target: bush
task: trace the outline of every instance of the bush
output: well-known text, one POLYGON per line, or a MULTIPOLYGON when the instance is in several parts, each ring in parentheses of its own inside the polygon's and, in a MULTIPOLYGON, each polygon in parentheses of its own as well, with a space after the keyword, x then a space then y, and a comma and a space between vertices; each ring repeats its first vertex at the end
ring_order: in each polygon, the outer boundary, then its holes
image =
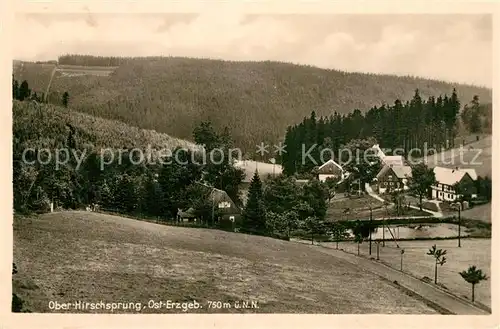
POLYGON ((44 197, 34 201, 31 205, 31 209, 36 212, 39 213, 45 213, 50 212, 50 205, 51 203, 49 199, 44 197))
POLYGON ((222 218, 219 222, 218 226, 221 230, 233 232, 234 231, 234 227, 236 227, 236 223, 234 223, 230 220, 225 218, 222 218))

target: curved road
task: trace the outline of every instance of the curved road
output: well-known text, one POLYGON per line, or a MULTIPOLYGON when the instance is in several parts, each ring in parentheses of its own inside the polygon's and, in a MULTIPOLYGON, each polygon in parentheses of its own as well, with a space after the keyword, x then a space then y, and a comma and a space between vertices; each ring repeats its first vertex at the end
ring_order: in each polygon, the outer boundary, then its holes
MULTIPOLYGON (((384 202, 386 201, 382 198, 372 190, 371 186, 367 183, 365 183, 365 189, 369 196, 378 200, 379 201, 384 202)), ((444 215, 440 212, 436 212, 425 209, 424 211, 429 213, 430 214, 434 217, 438 218, 442 218, 443 216, 444 215)), ((420 208, 416 206, 410 205, 410 208, 418 210, 420 210, 420 208)), ((425 218, 429 216, 427 216, 413 216, 410 218, 425 218)))

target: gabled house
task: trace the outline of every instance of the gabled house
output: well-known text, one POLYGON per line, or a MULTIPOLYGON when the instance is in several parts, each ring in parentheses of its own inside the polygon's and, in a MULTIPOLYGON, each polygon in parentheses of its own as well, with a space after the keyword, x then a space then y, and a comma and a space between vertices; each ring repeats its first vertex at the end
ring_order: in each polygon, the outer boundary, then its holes
POLYGON ((380 194, 389 193, 395 191, 408 190, 408 181, 412 176, 412 170, 410 166, 405 166, 389 165, 385 164, 376 177, 378 184, 378 193, 380 194))
POLYGON ((404 166, 405 166, 405 162, 403 156, 399 155, 394 155, 392 156, 386 156, 381 160, 383 165, 404 166))
MULTIPOLYGON (((210 206, 214 217, 214 222, 219 222, 221 219, 234 221, 239 218, 241 214, 241 210, 225 191, 210 186, 203 183, 196 183, 203 192, 204 197, 210 206)), ((180 211, 179 215, 180 219, 194 220, 195 216, 194 213, 195 213, 194 209, 190 208, 185 211, 180 211)))
POLYGON ((404 157, 400 155, 386 155, 381 149, 379 144, 374 144, 368 151, 368 152, 367 156, 370 163, 372 163, 377 157, 381 164, 383 165, 404 166, 405 164, 404 157))
POLYGON ((332 159, 330 159, 318 168, 317 172, 319 181, 324 182, 325 182, 327 178, 332 178, 336 179, 340 182, 344 177, 344 170, 341 165, 340 165, 332 159))
POLYGON ((457 183, 462 190, 467 192, 473 198, 477 198, 477 191, 474 182, 477 178, 477 175, 475 169, 467 168, 468 169, 453 168, 435 167, 434 170, 436 180, 436 184, 431 187, 431 194, 432 198, 445 201, 454 201, 463 196, 456 188, 457 183))
POLYGON ((370 154, 377 157, 381 160, 386 156, 385 154, 380 147, 379 144, 374 144, 370 150, 370 154))

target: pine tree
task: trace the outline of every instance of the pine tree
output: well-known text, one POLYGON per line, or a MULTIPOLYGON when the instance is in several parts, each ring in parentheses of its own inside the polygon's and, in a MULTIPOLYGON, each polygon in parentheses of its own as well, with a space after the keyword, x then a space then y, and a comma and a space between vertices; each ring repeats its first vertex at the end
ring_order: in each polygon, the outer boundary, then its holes
POLYGON ((62 97, 62 103, 64 107, 67 107, 68 105, 69 100, 69 96, 68 92, 64 92, 63 96, 62 97))
POLYGON ((19 88, 18 96, 18 100, 22 101, 29 98, 31 91, 29 88, 28 82, 25 79, 21 84, 19 88))
POLYGON ((13 99, 17 100, 19 96, 19 84, 17 80, 15 80, 13 74, 12 77, 12 99, 13 99))
POLYGON ((471 266, 465 271, 463 271, 459 273, 462 278, 467 282, 471 284, 472 290, 472 300, 473 303, 475 300, 475 285, 479 283, 484 280, 487 280, 487 276, 483 273, 481 269, 476 268, 476 266, 471 266))
POLYGON ((249 186, 248 199, 243 215, 243 228, 251 232, 266 233, 266 219, 263 200, 263 194, 262 183, 259 176, 257 171, 256 171, 249 186))

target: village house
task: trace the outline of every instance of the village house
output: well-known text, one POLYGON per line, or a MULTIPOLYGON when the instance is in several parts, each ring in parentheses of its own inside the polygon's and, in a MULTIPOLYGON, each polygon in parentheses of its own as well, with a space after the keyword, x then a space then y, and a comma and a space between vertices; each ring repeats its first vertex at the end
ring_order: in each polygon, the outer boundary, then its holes
POLYGON ((332 159, 330 159, 318 168, 317 172, 319 181, 324 182, 329 178, 332 178, 337 180, 340 181, 344 178, 344 171, 342 167, 332 159))
POLYGON ((378 193, 380 194, 389 193, 395 191, 408 190, 408 181, 412 176, 412 170, 410 166, 406 166, 390 165, 386 164, 379 172, 376 177, 378 184, 378 193))
POLYGON ((431 195, 433 199, 445 201, 454 201, 463 196, 456 189, 457 184, 473 198, 477 198, 477 193, 474 181, 478 178, 475 169, 469 168, 465 169, 457 168, 453 168, 435 167, 434 170, 436 180, 436 184, 431 187, 431 195))
POLYGON ((380 161, 382 165, 404 166, 405 166, 405 161, 403 156, 399 155, 386 155, 382 150, 379 145, 380 144, 375 144, 370 149, 368 154, 369 160, 371 159, 378 158, 380 161))
MULTIPOLYGON (((228 220, 233 222, 239 218, 241 214, 241 212, 239 208, 233 200, 229 196, 225 191, 218 189, 202 183, 198 183, 199 187, 206 192, 205 197, 212 205, 212 211, 214 215, 213 219, 215 223, 219 222, 222 220, 228 220)), ((190 208, 188 210, 179 212, 179 216, 182 221, 195 221, 196 217, 194 213, 194 209, 190 208)))
POLYGON ((386 156, 381 160, 383 165, 404 166, 405 166, 405 162, 403 156, 399 155, 394 155, 392 156, 386 156))

